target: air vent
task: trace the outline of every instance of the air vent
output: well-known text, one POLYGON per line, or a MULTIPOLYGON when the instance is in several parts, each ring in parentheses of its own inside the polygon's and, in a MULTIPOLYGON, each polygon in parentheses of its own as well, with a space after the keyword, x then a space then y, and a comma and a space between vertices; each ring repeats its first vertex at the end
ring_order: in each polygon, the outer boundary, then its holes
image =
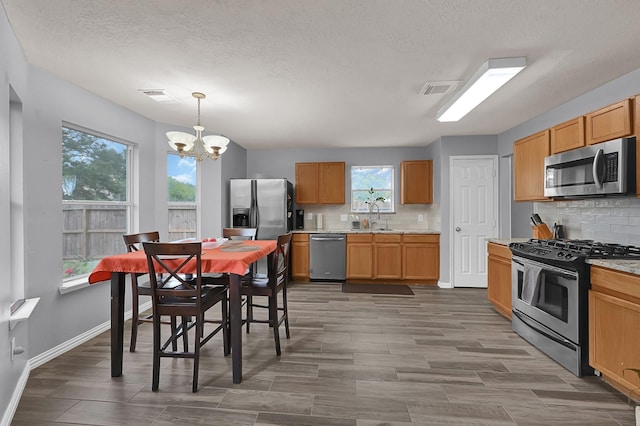
POLYGON ((448 94, 453 92, 457 88, 461 81, 438 81, 434 82, 428 82, 421 88, 420 94, 425 95, 435 95, 448 94))
POLYGON ((166 92, 162 89, 140 89, 139 91, 154 100, 161 103, 178 103, 178 100, 166 92))

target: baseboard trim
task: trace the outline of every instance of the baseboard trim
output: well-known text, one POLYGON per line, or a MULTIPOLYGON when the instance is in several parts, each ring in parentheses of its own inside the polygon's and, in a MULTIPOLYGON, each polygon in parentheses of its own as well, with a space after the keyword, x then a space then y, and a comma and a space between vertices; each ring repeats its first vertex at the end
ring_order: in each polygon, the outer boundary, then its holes
MULTIPOLYGON (((80 345, 97 336, 105 331, 110 329, 111 322, 109 320, 63 343, 28 360, 16 386, 12 397, 2 419, 0 426, 10 426, 27 383, 31 371, 80 345)), ((152 308, 152 302, 148 301, 139 305, 139 311, 143 312, 152 308)), ((124 317, 125 321, 132 318, 132 311, 130 310, 125 312, 124 317)))
POLYGON ((453 288, 452 284, 449 282, 438 281, 438 287, 443 288, 453 288))
POLYGON ((6 410, 1 421, 0 425, 5 426, 9 426, 12 421, 27 383, 32 368, 29 362, 27 362, 22 372, 14 390, 12 397, 6 410))

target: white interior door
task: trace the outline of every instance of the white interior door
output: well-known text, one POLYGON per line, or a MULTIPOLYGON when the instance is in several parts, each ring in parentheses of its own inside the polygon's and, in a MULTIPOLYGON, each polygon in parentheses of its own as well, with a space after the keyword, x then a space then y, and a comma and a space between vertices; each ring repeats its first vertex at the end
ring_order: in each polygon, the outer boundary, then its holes
POLYGON ((497 237, 498 224, 498 205, 497 156, 451 156, 450 160, 451 186, 451 195, 452 255, 452 287, 487 287, 487 238, 497 237))

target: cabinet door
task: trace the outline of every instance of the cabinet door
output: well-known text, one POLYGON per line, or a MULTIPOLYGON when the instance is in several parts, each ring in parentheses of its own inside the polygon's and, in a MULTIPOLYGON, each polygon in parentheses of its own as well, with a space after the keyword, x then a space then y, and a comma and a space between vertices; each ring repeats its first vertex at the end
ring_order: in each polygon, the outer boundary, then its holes
MULTIPOLYGON (((634 130, 637 140, 640 135, 640 95, 635 95, 635 104, 634 109, 635 111, 634 130)), ((640 173, 637 171, 640 170, 640 150, 636 146, 636 188, 637 196, 640 197, 640 173)))
POLYGON ((439 243, 411 242, 407 242, 407 235, 405 235, 405 241, 403 244, 403 273, 402 278, 408 280, 439 280, 439 243))
POLYGON ((418 160, 414 161, 405 161, 401 162, 401 204, 431 204, 433 201, 433 168, 431 160, 418 160))
POLYGON ((628 136, 632 134, 632 99, 626 99, 586 115, 586 141, 587 145, 598 143, 617 138, 628 136))
POLYGON ((373 277, 372 256, 373 258, 372 244, 370 243, 347 243, 347 279, 370 279, 373 277))
POLYGON ((610 380, 628 391, 640 387, 640 381, 635 373, 628 371, 624 373, 624 368, 640 368, 640 316, 640 305, 599 292, 590 290, 589 295, 589 362, 591 366, 598 370, 610 380))
POLYGON ((294 279, 307 280, 309 279, 309 238, 308 234, 293 234, 291 246, 291 268, 292 270, 291 275, 294 279))
POLYGON ((374 278, 379 279, 402 279, 402 247, 400 243, 397 243, 375 243, 374 248, 374 278))
POLYGON ((551 153, 554 154, 585 146, 585 121, 584 116, 579 117, 557 125, 551 128, 550 135, 551 153))
POLYGON ((550 149, 549 136, 550 132, 548 129, 520 140, 514 143, 514 177, 515 201, 525 201, 548 200, 544 195, 544 158, 550 154, 550 149))
POLYGON ((345 162, 329 162, 327 163, 319 163, 319 202, 322 204, 345 204, 345 162))
POLYGON ((488 298, 493 304, 498 312, 511 319, 512 313, 512 293, 511 260, 511 253, 508 247, 492 243, 488 243, 488 298))
POLYGON ((296 183, 295 192, 296 204, 317 204, 319 199, 318 163, 296 163, 296 183))

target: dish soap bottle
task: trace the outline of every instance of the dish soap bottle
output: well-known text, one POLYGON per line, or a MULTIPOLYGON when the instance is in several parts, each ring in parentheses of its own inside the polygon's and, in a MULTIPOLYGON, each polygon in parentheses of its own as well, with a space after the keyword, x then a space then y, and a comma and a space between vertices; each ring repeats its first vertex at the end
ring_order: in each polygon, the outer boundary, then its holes
POLYGON ((369 229, 369 223, 367 218, 364 218, 362 222, 363 228, 364 229, 369 229))

